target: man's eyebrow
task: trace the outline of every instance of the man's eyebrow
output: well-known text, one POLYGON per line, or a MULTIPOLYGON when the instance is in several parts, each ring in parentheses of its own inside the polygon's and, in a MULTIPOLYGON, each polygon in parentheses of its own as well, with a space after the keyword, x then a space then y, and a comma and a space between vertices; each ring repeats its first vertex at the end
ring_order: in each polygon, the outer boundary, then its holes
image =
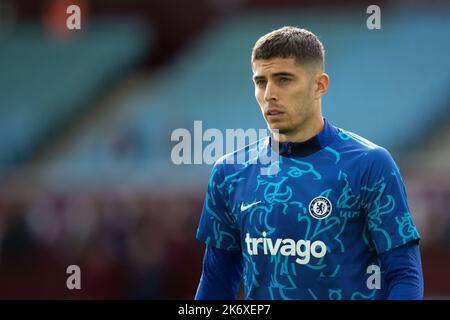
MULTIPOLYGON (((275 77, 294 77, 296 76, 292 73, 285 71, 279 71, 281 72, 276 72, 271 74, 270 76, 275 77)), ((253 75, 253 80, 265 79, 267 77, 260 75, 255 75, 254 77, 253 75)))
POLYGON ((272 74, 273 77, 278 77, 283 76, 294 77, 296 76, 292 73, 285 71, 280 71, 282 72, 277 72, 272 74))

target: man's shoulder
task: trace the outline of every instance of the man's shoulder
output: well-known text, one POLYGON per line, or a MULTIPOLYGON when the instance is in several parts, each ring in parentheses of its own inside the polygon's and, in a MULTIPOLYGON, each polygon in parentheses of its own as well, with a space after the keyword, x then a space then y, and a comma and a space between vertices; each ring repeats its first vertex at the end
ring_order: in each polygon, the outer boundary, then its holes
POLYGON ((269 137, 265 137, 263 138, 237 149, 218 158, 215 162, 212 171, 211 177, 215 182, 234 181, 243 175, 247 175, 246 170, 253 167, 252 165, 257 165, 262 153, 267 152, 267 147, 269 147, 269 137))
POLYGON ((340 139, 340 143, 342 147, 359 151, 363 153, 372 154, 376 154, 381 153, 388 152, 387 149, 380 145, 379 145, 372 141, 358 134, 351 131, 340 128, 338 128, 338 135, 340 139))
POLYGON ((368 166, 375 164, 378 166, 389 165, 395 164, 395 163, 391 154, 385 147, 381 146, 366 138, 360 135, 350 131, 340 128, 339 128, 340 148, 345 152, 353 153, 353 158, 357 154, 361 156, 362 162, 368 166))
POLYGON ((269 144, 269 136, 260 139, 235 150, 224 155, 217 159, 214 166, 221 167, 226 166, 232 169, 236 169, 244 167, 252 160, 256 157, 260 156, 262 152, 266 152, 269 144))

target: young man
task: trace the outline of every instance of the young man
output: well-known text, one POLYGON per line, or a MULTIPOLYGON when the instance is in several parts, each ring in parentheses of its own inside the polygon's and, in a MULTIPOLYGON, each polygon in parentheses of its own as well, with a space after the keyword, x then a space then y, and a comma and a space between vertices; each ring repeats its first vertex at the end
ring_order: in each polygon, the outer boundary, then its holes
POLYGON ((245 299, 421 299, 423 295, 423 283, 418 243, 420 236, 413 222, 408 206, 406 193, 399 169, 387 150, 355 134, 334 126, 321 115, 321 98, 328 88, 329 78, 324 71, 324 46, 314 34, 304 29, 284 27, 261 37, 255 44, 252 54, 252 65, 255 94, 263 115, 272 133, 256 145, 266 147, 279 155, 275 172, 265 175, 261 173, 261 165, 249 162, 230 164, 237 154, 249 156, 255 149, 253 144, 217 160, 212 172, 197 235, 206 245, 202 274, 195 299, 235 299, 243 276, 245 299))

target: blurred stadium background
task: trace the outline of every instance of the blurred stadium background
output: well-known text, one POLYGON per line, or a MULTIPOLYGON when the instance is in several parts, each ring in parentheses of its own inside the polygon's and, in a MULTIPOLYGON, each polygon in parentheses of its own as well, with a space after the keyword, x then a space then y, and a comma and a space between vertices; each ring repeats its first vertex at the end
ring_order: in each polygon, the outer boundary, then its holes
POLYGON ((336 125, 358 133, 389 149, 399 164, 404 177, 414 218, 422 234, 422 251, 426 299, 450 299, 450 99, 450 6, 448 1, 389 1, 379 2, 343 1, 338 5, 333 1, 246 0, 66 1, 0 0, 0 298, 61 298, 190 299, 194 296, 201 270, 203 245, 194 240, 211 165, 174 165, 171 161, 171 133, 176 127, 192 130, 194 120, 203 120, 203 128, 266 128, 254 98, 249 59, 252 45, 259 36, 283 25, 297 25, 310 29, 320 37, 326 48, 326 69, 331 78, 331 86, 324 100, 324 114, 336 125), (381 6, 382 29, 370 31, 366 26, 366 9, 371 3, 381 6), (81 30, 69 31, 66 27, 66 7, 77 3, 81 8, 81 30), (80 265, 82 290, 67 290, 66 285, 66 267, 72 264, 80 265))

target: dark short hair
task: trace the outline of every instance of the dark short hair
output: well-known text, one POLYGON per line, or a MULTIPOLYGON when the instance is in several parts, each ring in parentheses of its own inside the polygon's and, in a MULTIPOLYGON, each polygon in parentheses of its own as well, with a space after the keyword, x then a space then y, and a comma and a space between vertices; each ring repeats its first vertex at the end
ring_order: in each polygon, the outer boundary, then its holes
POLYGON ((302 65, 305 64, 316 63, 323 67, 324 65, 324 54, 325 54, 323 45, 315 34, 305 29, 290 26, 286 26, 273 31, 263 36, 256 41, 252 51, 252 61, 261 59, 282 58, 295 58, 297 63, 302 65))

